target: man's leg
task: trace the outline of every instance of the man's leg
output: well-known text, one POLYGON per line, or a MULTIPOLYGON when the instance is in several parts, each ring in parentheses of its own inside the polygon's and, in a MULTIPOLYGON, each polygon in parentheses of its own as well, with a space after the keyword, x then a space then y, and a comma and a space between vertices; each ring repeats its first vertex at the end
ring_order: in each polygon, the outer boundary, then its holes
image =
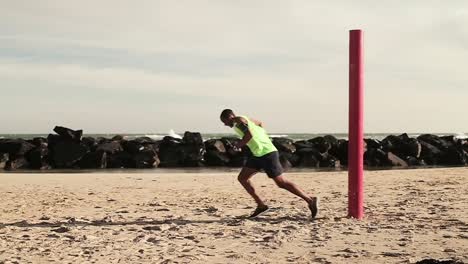
POLYGON ((301 188, 291 181, 287 179, 284 175, 282 175, 273 178, 278 187, 285 189, 294 194, 300 197, 304 200, 309 204, 312 202, 312 198, 304 193, 304 191, 300 189, 301 188))
POLYGON ((263 201, 258 195, 255 190, 250 180, 252 176, 256 174, 258 171, 252 168, 245 167, 244 166, 238 176, 238 180, 244 188, 252 197, 255 201, 257 203, 258 207, 266 207, 265 203, 263 201))
POLYGON ((318 198, 316 197, 311 197, 305 194, 303 190, 302 190, 295 184, 291 181, 287 179, 284 175, 280 175, 273 178, 278 187, 285 189, 294 194, 300 197, 307 202, 309 208, 311 212, 313 220, 315 218, 318 212, 318 198))

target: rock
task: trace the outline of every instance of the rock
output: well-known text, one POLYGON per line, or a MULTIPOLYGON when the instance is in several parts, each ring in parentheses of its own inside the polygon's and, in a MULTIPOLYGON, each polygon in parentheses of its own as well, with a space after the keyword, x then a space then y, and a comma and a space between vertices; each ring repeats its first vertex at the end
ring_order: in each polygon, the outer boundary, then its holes
POLYGON ((41 137, 36 137, 32 139, 30 143, 31 143, 37 147, 44 146, 48 147, 46 146, 48 145, 47 138, 41 137))
POLYGON ((339 162, 337 162, 337 159, 330 154, 328 153, 323 153, 322 155, 321 153, 321 158, 319 162, 319 167, 325 167, 332 168, 339 167, 339 162))
POLYGON ((55 144, 52 149, 52 156, 53 166, 57 168, 71 168, 88 152, 88 148, 82 144, 70 141, 63 141, 55 144))
POLYGON ((78 163, 78 167, 85 169, 103 169, 107 167, 107 153, 103 151, 96 151, 94 152, 89 152, 84 155, 80 160, 78 163))
POLYGON ((388 159, 391 163, 394 166, 398 166, 407 167, 408 165, 404 160, 400 158, 396 155, 391 152, 388 152, 387 155, 388 159))
POLYGON ((156 142, 155 140, 149 137, 139 137, 133 140, 133 141, 137 142, 139 144, 144 145, 148 145, 155 144, 156 142))
POLYGON ((162 167, 173 167, 182 166, 184 162, 183 144, 182 144, 180 139, 173 138, 168 136, 165 136, 159 146, 159 157, 161 162, 160 165, 162 167))
POLYGON ((348 164, 348 141, 346 140, 340 139, 342 140, 338 140, 338 144, 336 152, 336 154, 332 154, 339 160, 341 164, 347 166, 348 164))
POLYGON ((186 144, 191 145, 198 145, 196 146, 204 145, 204 143, 201 134, 197 132, 192 132, 186 131, 184 134, 182 141, 186 144))
POLYGON ((0 153, 8 153, 10 157, 23 156, 27 154, 30 151, 36 147, 32 144, 22 139, 6 139, 8 140, 4 140, 0 141, 0 153))
POLYGON ((324 137, 316 137, 307 141, 311 143, 312 143, 314 148, 320 152, 320 153, 324 153, 328 152, 331 148, 332 146, 331 142, 328 142, 324 137))
POLYGON ((29 164, 27 160, 24 156, 20 156, 13 159, 10 157, 11 158, 7 161, 6 161, 4 169, 7 170, 26 169, 30 168, 29 167, 29 164))
POLYGON ((391 152, 401 158, 405 158, 409 156, 419 158, 422 148, 420 143, 417 139, 409 138, 407 134, 405 133, 398 136, 392 135, 387 136, 383 141, 382 139, 382 144, 383 150, 387 152, 391 152))
POLYGON ((159 157, 158 156, 155 150, 151 148, 146 148, 136 154, 134 158, 135 160, 135 167, 138 168, 151 168, 158 167, 160 163, 159 157))
POLYGON ((280 161, 283 166, 283 167, 288 166, 295 167, 299 166, 300 162, 300 156, 296 153, 292 153, 279 151, 280 157, 280 161))
POLYGON ((136 166, 135 161, 130 153, 123 151, 125 152, 119 152, 114 154, 110 154, 106 155, 106 162, 107 168, 135 168, 136 166))
POLYGON ((442 151, 436 147, 424 141, 420 141, 420 142, 422 149, 421 153, 421 157, 427 165, 434 165, 439 164, 439 160, 440 160, 442 155, 442 151))
POLYGON ((219 152, 215 150, 207 150, 204 156, 205 164, 208 166, 226 166, 230 161, 230 159, 225 152, 219 152))
POLYGON ((293 140, 286 138, 274 138, 273 137, 272 142, 278 150, 278 151, 288 153, 292 153, 296 152, 296 147, 294 144, 293 140))
POLYGON ((57 126, 52 130, 55 132, 59 135, 64 139, 67 139, 76 142, 80 142, 83 132, 82 130, 76 130, 76 131, 65 127, 57 126))
POLYGON ((82 139, 82 143, 89 148, 91 152, 92 152, 96 151, 98 144, 96 139, 92 137, 83 137, 82 139))
POLYGON ((9 155, 6 153, 0 153, 0 169, 4 169, 7 161, 9 159, 9 155))
POLYGON ((114 141, 120 141, 124 140, 124 137, 121 135, 116 135, 112 137, 111 140, 114 141))
POLYGON ((48 169, 49 167, 48 163, 47 162, 48 158, 49 150, 46 145, 41 145, 32 150, 26 155, 26 159, 27 159, 29 163, 29 167, 32 169, 48 169))
POLYGON ((390 166, 391 164, 386 153, 381 149, 375 148, 368 148, 366 152, 365 150, 364 157, 364 164, 371 167, 383 167, 390 166))
POLYGON ((212 151, 220 153, 226 153, 226 149, 223 142, 221 140, 215 139, 211 139, 204 142, 206 151, 212 151))
POLYGON ((115 154, 115 153, 123 151, 123 149, 119 141, 112 141, 101 144, 99 144, 96 149, 96 151, 102 151, 107 153, 108 154, 115 154))
POLYGON ((317 149, 313 148, 302 148, 297 151, 297 153, 299 157, 299 162, 298 166, 301 167, 315 167, 315 168, 319 167, 319 163, 321 159, 321 157, 320 153, 317 149))

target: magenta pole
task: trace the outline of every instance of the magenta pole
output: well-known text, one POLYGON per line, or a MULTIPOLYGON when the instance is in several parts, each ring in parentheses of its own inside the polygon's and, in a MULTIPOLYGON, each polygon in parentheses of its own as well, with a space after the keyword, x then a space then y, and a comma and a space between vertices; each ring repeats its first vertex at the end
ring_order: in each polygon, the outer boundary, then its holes
POLYGON ((357 219, 362 219, 364 215, 363 204, 363 142, 363 121, 364 89, 363 48, 363 32, 360 30, 350 30, 349 55, 349 128, 348 135, 349 139, 348 152, 348 216, 357 219))

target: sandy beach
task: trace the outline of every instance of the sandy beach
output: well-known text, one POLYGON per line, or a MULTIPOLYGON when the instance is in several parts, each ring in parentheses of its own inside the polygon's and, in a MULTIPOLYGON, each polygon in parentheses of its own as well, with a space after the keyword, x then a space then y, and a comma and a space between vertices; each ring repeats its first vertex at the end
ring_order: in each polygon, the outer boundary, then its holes
POLYGON ((235 172, 171 173, 76 173, 29 174, 11 173, 0 174, 1 211, 0 226, 0 263, 263 263, 414 263, 425 258, 444 259, 458 259, 468 263, 468 168, 365 171, 366 191, 366 217, 362 222, 347 218, 347 172, 308 172, 288 173, 289 177, 311 194, 318 195, 322 201, 318 219, 311 221, 309 212, 304 202, 283 190, 279 189, 262 173, 253 178, 254 183, 273 210, 254 220, 244 219, 254 209, 254 203, 238 183, 235 172))

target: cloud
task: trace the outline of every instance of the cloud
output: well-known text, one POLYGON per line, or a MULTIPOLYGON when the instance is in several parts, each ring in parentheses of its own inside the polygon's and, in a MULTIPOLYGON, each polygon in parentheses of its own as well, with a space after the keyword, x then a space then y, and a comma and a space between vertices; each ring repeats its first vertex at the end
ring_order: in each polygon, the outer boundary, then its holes
POLYGON ((0 122, 10 124, 11 131, 44 131, 45 127, 37 123, 37 116, 53 115, 55 120, 82 120, 75 124, 97 132, 119 130, 153 130, 156 116, 158 128, 164 131, 170 128, 210 131, 224 131, 217 123, 218 111, 224 107, 231 107, 265 120, 276 132, 345 132, 347 128, 347 30, 354 28, 365 29, 366 64, 366 130, 374 132, 396 131, 425 131, 468 130, 458 119, 458 115, 466 115, 462 100, 468 96, 466 70, 468 58, 468 13, 464 0, 442 1, 359 1, 202 1, 82 1, 78 2, 45 0, 40 2, 13 1, 0 8, 0 93, 10 101, 0 106, 0 112, 8 112, 20 103, 28 105, 40 102, 45 106, 30 111, 18 109, 15 116, 2 115, 0 122), (123 127, 116 117, 125 117, 131 125, 123 127), (68 111, 54 114, 54 109, 68 107, 68 111), (109 120, 107 126, 102 124, 101 119, 109 120), (430 109, 443 109, 436 113, 430 109))

